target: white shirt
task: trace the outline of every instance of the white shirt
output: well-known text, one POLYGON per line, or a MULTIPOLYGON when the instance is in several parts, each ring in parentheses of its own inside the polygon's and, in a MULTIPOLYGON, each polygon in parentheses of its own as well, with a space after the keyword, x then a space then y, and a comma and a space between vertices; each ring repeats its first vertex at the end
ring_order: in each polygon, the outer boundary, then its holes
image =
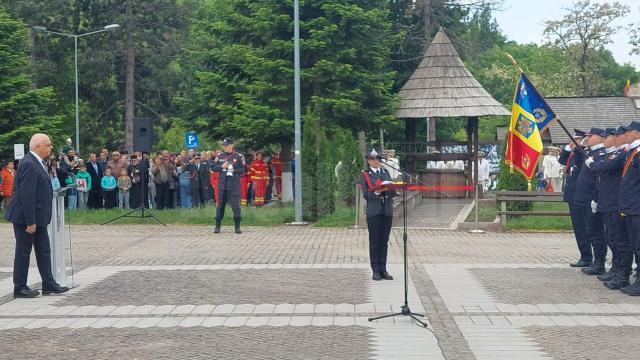
POLYGON ((543 160, 543 164, 544 174, 545 178, 557 178, 560 176, 560 172, 562 167, 558 160, 558 157, 554 155, 549 154, 544 156, 543 160))
POLYGON ((35 156, 41 166, 45 171, 45 173, 49 174, 48 173, 48 171, 43 163, 43 160, 39 155, 32 151, 30 151, 31 154, 35 156))
POLYGON ((485 159, 484 158, 479 160, 478 165, 478 180, 480 181, 484 181, 489 180, 490 171, 489 168, 489 162, 485 159))

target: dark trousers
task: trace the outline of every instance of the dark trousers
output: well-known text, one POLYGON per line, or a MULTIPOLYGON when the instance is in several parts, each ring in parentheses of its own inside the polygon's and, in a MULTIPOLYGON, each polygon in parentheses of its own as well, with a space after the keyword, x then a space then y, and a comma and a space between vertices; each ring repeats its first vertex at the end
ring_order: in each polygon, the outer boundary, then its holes
POLYGON ((156 206, 158 210, 161 210, 169 207, 169 183, 157 183, 156 186, 156 206))
POLYGON ((107 209, 115 208, 117 205, 117 189, 113 189, 115 190, 105 190, 103 191, 104 203, 104 208, 107 209))
POLYGON ((577 246, 580 253, 580 259, 587 262, 591 262, 593 259, 593 255, 587 232, 583 211, 586 207, 572 203, 569 203, 569 208, 571 219, 573 229, 576 240, 577 246))
POLYGON ((586 226, 588 241, 593 250, 594 263, 601 264, 603 265, 605 261, 607 250, 607 244, 604 237, 604 227, 602 219, 602 214, 599 212, 593 213, 590 205, 582 205, 583 209, 584 222, 586 226))
POLYGON ((625 226, 628 236, 628 243, 632 246, 633 252, 635 256, 636 264, 638 264, 640 260, 640 216, 636 215, 626 215, 624 218, 624 222, 625 226))
POLYGON ((93 209, 98 209, 102 208, 103 202, 103 193, 101 187, 100 189, 98 184, 93 186, 98 186, 98 188, 94 188, 89 191, 89 195, 87 204, 88 208, 93 209))
POLYGON ((189 189, 189 191, 191 198, 192 203, 192 207, 196 207, 201 206, 200 194, 200 190, 198 185, 196 185, 192 184, 189 189))
POLYGON ((215 221, 218 226, 224 217, 225 209, 227 202, 229 202, 233 210, 234 216, 234 220, 238 226, 241 218, 240 195, 239 189, 233 190, 225 190, 221 189, 219 192, 220 199, 217 204, 216 215, 215 221))
POLYGON ((30 255, 33 247, 35 250, 36 259, 42 282, 44 288, 55 284, 52 273, 50 256, 51 252, 48 234, 46 226, 37 226, 35 234, 28 234, 26 231, 26 225, 18 224, 13 224, 16 241, 16 246, 14 264, 13 280, 15 289, 20 289, 27 286, 28 274, 30 259, 30 255))
POLYGON ((369 234, 369 242, 370 262, 373 273, 382 273, 387 271, 386 267, 389 237, 392 225, 393 216, 378 215, 378 216, 367 217, 368 230, 369 234))
POLYGON ((611 249, 613 257, 612 263, 612 267, 623 274, 630 275, 633 256, 632 245, 629 241, 624 219, 618 212, 603 213, 603 217, 605 225, 605 231, 608 245, 611 249))

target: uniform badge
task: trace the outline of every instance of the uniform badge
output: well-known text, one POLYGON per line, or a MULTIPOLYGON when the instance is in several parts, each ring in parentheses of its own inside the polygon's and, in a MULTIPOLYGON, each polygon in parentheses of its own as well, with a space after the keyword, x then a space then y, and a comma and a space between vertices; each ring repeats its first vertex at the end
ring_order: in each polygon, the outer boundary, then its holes
POLYGON ((617 156, 616 154, 613 154, 609 156, 608 159, 611 160, 615 159, 617 156))

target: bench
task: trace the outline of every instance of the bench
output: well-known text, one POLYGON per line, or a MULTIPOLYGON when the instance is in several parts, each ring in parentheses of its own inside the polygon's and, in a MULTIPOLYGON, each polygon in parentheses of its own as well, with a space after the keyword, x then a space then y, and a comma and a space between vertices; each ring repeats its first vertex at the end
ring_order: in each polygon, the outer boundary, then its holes
POLYGON ((541 202, 558 203, 563 202, 563 193, 559 192, 540 192, 518 191, 498 191, 496 197, 496 201, 500 203, 500 211, 497 212, 500 216, 500 223, 503 229, 506 227, 507 215, 549 216, 568 216, 570 215, 568 211, 507 211, 507 202, 511 201, 530 202, 541 202))

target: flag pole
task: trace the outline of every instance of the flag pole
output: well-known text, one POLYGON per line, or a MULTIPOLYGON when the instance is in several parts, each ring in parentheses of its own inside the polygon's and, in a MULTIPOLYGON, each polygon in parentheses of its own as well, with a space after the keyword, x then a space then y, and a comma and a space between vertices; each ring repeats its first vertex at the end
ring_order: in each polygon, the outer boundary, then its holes
MULTIPOLYGON (((563 130, 574 144, 578 150, 582 153, 586 160, 587 156, 588 157, 582 146, 581 147, 570 133, 566 127, 559 118, 556 117, 555 121, 560 125, 563 130)), ((506 55, 517 69, 518 71, 518 75, 524 72, 512 55, 508 53, 505 53, 506 55)))

